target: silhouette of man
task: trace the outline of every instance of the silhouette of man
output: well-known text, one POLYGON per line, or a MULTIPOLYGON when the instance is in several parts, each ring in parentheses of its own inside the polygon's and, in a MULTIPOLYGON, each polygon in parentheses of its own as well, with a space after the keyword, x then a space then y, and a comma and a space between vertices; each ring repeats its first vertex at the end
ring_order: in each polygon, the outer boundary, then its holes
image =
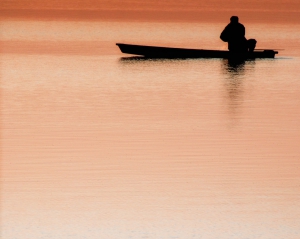
POLYGON ((241 54, 245 53, 248 51, 247 40, 245 37, 245 28, 243 24, 239 23, 239 19, 237 16, 233 16, 230 18, 230 22, 225 28, 222 32, 220 36, 221 40, 225 42, 228 42, 228 48, 230 52, 241 54))

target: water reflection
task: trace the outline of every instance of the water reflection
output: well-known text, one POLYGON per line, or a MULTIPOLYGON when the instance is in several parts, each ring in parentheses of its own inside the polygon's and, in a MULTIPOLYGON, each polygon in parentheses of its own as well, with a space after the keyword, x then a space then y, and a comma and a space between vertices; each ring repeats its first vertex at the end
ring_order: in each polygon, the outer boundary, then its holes
POLYGON ((254 68, 255 61, 233 61, 225 59, 222 62, 222 72, 225 76, 224 83, 225 93, 225 97, 228 103, 228 114, 230 118, 230 122, 231 126, 237 125, 242 110, 244 90, 244 82, 248 77, 248 75, 254 68))
POLYGON ((142 61, 149 62, 153 62, 151 61, 158 62, 179 62, 183 61, 185 62, 196 61, 201 62, 205 61, 209 61, 220 60, 216 58, 156 58, 150 57, 150 58, 142 56, 130 56, 128 57, 121 57, 119 60, 120 63, 134 63, 142 61))
MULTIPOLYGON (((132 64, 140 62, 180 62, 185 61, 183 62, 194 60, 198 60, 199 62, 199 59, 194 58, 196 59, 190 58, 149 58, 141 56, 133 56, 129 57, 121 57, 119 60, 120 63, 124 64, 128 63, 132 64)), ((200 60, 204 60, 202 59, 200 59, 200 60)))
POLYGON ((122 57, 120 58, 120 62, 132 62, 139 61, 148 60, 150 59, 140 56, 133 56, 131 57, 122 57))

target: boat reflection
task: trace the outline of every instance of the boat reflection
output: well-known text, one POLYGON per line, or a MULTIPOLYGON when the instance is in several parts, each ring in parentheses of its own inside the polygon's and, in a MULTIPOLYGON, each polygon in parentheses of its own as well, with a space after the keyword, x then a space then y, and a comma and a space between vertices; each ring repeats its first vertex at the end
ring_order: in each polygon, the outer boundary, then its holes
POLYGON ((208 60, 204 58, 169 58, 158 58, 152 57, 136 56, 132 56, 130 57, 122 57, 118 60, 122 63, 132 63, 144 61, 149 62, 170 62, 177 61, 198 60, 208 60))
POLYGON ((121 57, 119 61, 122 62, 129 62, 140 61, 149 60, 149 58, 147 58, 140 56, 133 56, 129 57, 121 57))
POLYGON ((244 100, 245 86, 244 87, 245 82, 249 78, 249 74, 254 71, 255 60, 240 61, 236 61, 224 59, 221 66, 222 72, 224 76, 224 96, 227 102, 227 113, 230 119, 230 126, 234 126, 238 125, 239 120, 242 116, 242 108, 244 100))

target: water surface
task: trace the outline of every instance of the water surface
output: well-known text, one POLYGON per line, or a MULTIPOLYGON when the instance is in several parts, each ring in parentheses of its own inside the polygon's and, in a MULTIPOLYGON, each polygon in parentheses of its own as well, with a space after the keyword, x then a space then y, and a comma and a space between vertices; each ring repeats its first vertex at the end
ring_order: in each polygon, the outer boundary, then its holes
POLYGON ((300 131, 299 26, 255 24, 247 25, 247 36, 258 39, 258 48, 285 48, 275 59, 259 59, 234 66, 221 59, 167 60, 145 60, 125 57, 117 50, 116 42, 214 49, 227 48, 218 38, 225 24, 193 23, 157 23, 77 22, 1 21, 1 50, 1 236, 6 239, 19 238, 184 238, 222 239, 247 238, 297 239, 300 235, 300 160, 300 131))

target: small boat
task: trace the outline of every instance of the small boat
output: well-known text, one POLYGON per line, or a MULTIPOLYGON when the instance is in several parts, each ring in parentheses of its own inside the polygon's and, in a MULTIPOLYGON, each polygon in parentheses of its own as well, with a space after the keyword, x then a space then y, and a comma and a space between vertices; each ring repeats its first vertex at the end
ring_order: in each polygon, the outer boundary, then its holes
MULTIPOLYGON (((115 43, 120 49, 122 53, 135 55, 140 56, 147 58, 225 58, 230 59, 238 56, 233 56, 229 51, 225 50, 215 50, 195 49, 181 48, 165 47, 155 46, 135 45, 131 44, 115 43)), ((243 58, 249 59, 262 58, 274 58, 278 51, 270 49, 262 49, 258 50, 254 50, 253 52, 248 52, 243 58)))

